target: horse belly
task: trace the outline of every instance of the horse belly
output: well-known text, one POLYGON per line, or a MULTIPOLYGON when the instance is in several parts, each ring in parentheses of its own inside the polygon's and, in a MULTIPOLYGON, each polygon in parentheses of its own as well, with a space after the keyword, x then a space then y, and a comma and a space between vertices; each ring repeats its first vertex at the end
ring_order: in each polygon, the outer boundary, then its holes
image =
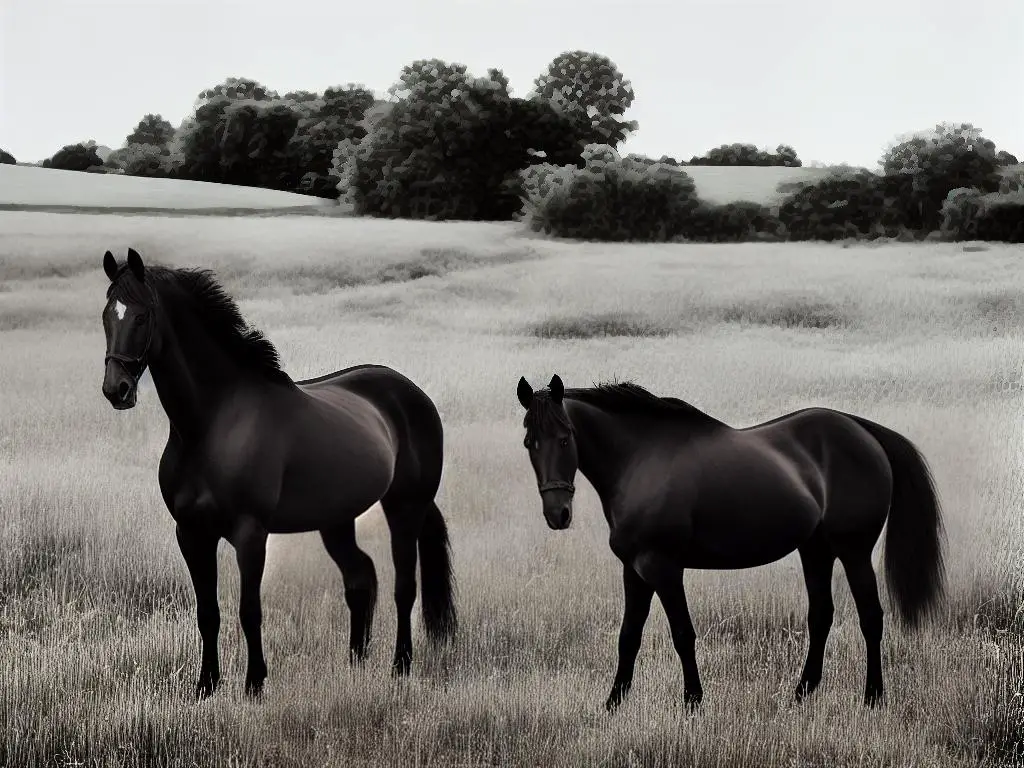
POLYGON ((264 524, 269 531, 282 533, 318 530, 358 516, 377 503, 389 488, 393 473, 393 462, 390 457, 368 452, 344 452, 293 457, 288 463, 274 507, 266 511, 264 524))
POLYGON ((725 492, 716 504, 695 510, 687 558, 689 567, 708 569, 735 569, 757 567, 780 560, 798 548, 810 537, 821 522, 822 512, 816 501, 798 485, 785 482, 777 484, 772 483, 748 493, 725 492))

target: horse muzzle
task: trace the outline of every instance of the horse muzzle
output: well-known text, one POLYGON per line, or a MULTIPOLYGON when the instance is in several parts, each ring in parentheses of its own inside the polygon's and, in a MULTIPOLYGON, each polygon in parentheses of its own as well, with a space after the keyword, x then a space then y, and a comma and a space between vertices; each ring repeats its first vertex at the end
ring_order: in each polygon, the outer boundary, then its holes
POLYGON ((543 513, 548 526, 551 530, 564 530, 570 527, 572 520, 572 505, 575 489, 572 483, 564 481, 551 481, 543 484, 539 488, 543 503, 543 513))
POLYGON ((102 386, 102 393, 116 410, 127 410, 135 406, 137 394, 137 381, 124 370, 123 366, 117 365, 112 365, 108 363, 102 386))

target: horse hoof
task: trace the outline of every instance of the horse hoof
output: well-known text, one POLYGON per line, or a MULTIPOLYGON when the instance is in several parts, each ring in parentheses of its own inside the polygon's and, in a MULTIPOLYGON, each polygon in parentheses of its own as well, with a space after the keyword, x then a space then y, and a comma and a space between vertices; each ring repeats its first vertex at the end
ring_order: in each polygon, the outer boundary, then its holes
POLYGON ((882 690, 868 689, 865 694, 864 705, 870 708, 880 707, 883 703, 883 695, 882 690))
POLYGON ((689 712, 694 712, 700 705, 702 701, 703 695, 701 688, 696 690, 684 691, 684 704, 689 712))
POLYGON ((392 666, 392 677, 404 677, 409 675, 411 670, 411 657, 404 655, 394 659, 392 666))
POLYGON ((813 693, 817 686, 807 681, 802 681, 796 688, 794 693, 795 701, 798 703, 802 703, 813 693))
POLYGON ((217 688, 218 682, 217 677, 201 676, 195 684, 195 699, 201 701, 211 696, 217 688))

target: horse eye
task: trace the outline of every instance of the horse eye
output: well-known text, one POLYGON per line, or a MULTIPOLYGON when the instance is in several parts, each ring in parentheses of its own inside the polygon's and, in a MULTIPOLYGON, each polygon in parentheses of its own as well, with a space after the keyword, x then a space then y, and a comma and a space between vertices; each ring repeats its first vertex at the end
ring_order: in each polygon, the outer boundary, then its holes
POLYGON ((568 438, 563 438, 560 440, 560 444, 562 448, 567 448, 569 442, 568 438))

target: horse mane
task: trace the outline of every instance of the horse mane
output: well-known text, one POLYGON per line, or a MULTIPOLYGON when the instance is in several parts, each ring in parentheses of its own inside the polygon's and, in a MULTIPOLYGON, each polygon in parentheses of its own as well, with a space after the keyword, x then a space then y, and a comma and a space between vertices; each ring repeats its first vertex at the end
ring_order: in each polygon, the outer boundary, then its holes
POLYGON ((556 406, 551 398, 548 389, 536 392, 524 417, 523 426, 527 429, 524 443, 528 444, 534 441, 538 435, 547 432, 553 427, 561 426, 571 432, 575 431, 564 410, 556 406))
POLYGON ((235 301, 216 280, 211 270, 198 268, 172 268, 156 265, 146 265, 144 284, 132 277, 127 265, 123 263, 107 291, 107 297, 148 306, 153 306, 154 295, 163 303, 173 303, 183 294, 192 299, 196 313, 205 330, 222 345, 226 352, 243 365, 278 381, 292 381, 281 368, 279 354, 272 342, 259 330, 249 325, 243 317, 235 301))
POLYGON ((566 389, 564 396, 593 406, 609 412, 627 415, 652 416, 665 420, 696 420, 708 423, 718 423, 716 419, 692 405, 677 398, 656 396, 641 386, 631 381, 601 383, 589 388, 580 388, 566 389))

